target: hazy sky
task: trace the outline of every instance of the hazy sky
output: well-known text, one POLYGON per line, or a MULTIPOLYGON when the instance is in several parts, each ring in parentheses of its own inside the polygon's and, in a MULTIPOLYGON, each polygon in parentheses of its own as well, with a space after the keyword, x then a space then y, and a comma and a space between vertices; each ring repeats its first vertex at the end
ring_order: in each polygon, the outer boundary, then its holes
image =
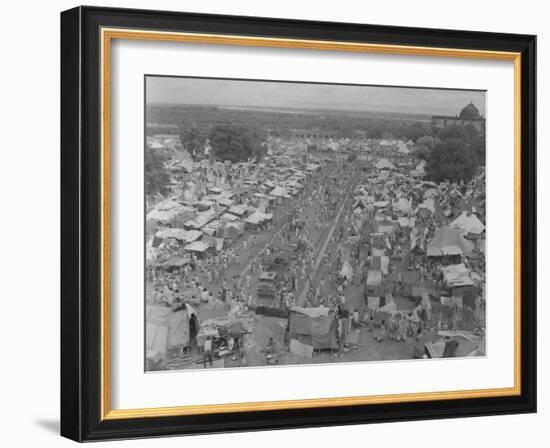
POLYGON ((306 109, 339 109, 430 114, 443 114, 454 115, 460 112, 461 108, 472 101, 484 116, 485 114, 485 92, 475 91, 448 90, 413 88, 362 86, 347 86, 337 85, 251 81, 225 80, 188 78, 147 77, 147 103, 199 104, 233 106, 276 107, 306 109))

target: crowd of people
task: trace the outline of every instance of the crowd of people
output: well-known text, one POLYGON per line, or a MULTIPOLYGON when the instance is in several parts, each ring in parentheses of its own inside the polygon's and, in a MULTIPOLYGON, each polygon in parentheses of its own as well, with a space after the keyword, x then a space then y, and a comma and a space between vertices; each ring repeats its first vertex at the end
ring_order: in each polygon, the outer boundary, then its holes
MULTIPOLYGON (((241 235, 225 240, 221 248, 201 254, 189 253, 178 241, 165 242, 158 251, 159 260, 169 255, 185 258, 186 262, 174 269, 158 267, 148 271, 148 303, 172 305, 185 302, 195 304, 199 310, 217 309, 226 312, 237 306, 246 313, 262 304, 257 293, 259 278, 264 272, 274 272, 274 296, 271 306, 285 311, 295 308, 328 308, 335 319, 339 355, 344 356, 351 331, 366 332, 377 343, 418 341, 428 332, 465 329, 462 318, 463 301, 455 301, 443 267, 462 265, 474 288, 475 317, 474 328, 483 327, 483 292, 485 265, 483 231, 472 233, 460 228, 460 238, 465 238, 472 250, 458 250, 432 256, 430 246, 441 230, 452 226, 461 213, 474 214, 480 222, 484 220, 485 186, 482 173, 469 183, 430 183, 409 174, 415 158, 393 157, 396 167, 389 173, 376 168, 375 163, 379 156, 374 155, 360 164, 345 158, 314 158, 319 168, 300 178, 299 187, 288 196, 279 197, 268 204, 260 202, 250 194, 237 197, 233 205, 253 206, 272 217, 267 221, 246 229, 241 235), (369 277, 373 271, 381 272, 376 294, 369 290, 369 277), (445 318, 435 318, 433 298, 439 299, 445 318), (446 314, 448 305, 452 311, 449 319, 446 314)), ((204 174, 197 179, 196 184, 214 181, 240 189, 251 171, 251 167, 218 168, 209 176, 204 174)), ((256 178, 269 178, 270 163, 254 167, 256 178)), ((287 169, 304 169, 306 161, 294 162, 287 169)), ((212 361, 209 354, 205 359, 205 365, 212 361)))

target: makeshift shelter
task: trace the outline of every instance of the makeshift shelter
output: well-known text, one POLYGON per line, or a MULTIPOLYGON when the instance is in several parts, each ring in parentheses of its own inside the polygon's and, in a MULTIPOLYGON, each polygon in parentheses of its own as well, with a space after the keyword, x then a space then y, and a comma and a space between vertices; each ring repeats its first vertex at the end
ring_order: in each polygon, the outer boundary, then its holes
POLYGON ((215 201, 219 204, 227 207, 231 206, 234 202, 234 200, 230 198, 225 195, 219 195, 214 198, 215 201))
POLYGON ((253 213, 245 219, 245 223, 253 225, 257 225, 261 224, 266 221, 268 221, 272 219, 272 214, 268 213, 270 214, 263 213, 259 211, 256 211, 253 213))
POLYGON ((234 205, 229 208, 228 213, 235 215, 239 217, 243 217, 248 211, 248 207, 245 205, 240 204, 242 205, 234 205))
POLYGON ((411 227, 411 228, 415 226, 415 218, 411 217, 412 218, 405 217, 402 217, 398 218, 398 223, 400 227, 406 228, 411 227))
POLYGON ((197 241, 185 246, 184 249, 187 251, 199 253, 203 253, 207 251, 209 249, 210 245, 210 244, 202 240, 201 241, 197 241))
POLYGON ((223 230, 223 234, 224 238, 230 239, 234 239, 238 237, 240 235, 244 233, 244 223, 240 221, 235 221, 233 222, 228 222, 225 226, 223 230))
POLYGON ((338 349, 337 338, 337 321, 334 314, 329 312, 329 309, 325 307, 303 308, 299 307, 291 307, 289 315, 289 335, 291 339, 298 340, 300 343, 308 345, 316 349, 338 349))
POLYGON ((353 268, 350 263, 347 259, 343 264, 342 268, 340 272, 340 277, 349 281, 351 281, 354 273, 353 268))
POLYGON ((218 219, 212 221, 207 224, 201 229, 204 234, 210 236, 221 236, 223 229, 226 224, 226 222, 218 219))
POLYGON ((410 202, 407 198, 403 197, 400 197, 395 203, 394 201, 393 207, 394 211, 397 211, 403 213, 407 213, 411 212, 411 206, 410 202))
POLYGON ((146 357, 149 359, 165 358, 169 350, 188 347, 191 341, 192 331, 196 334, 200 326, 197 313, 190 305, 186 304, 176 311, 168 307, 155 305, 147 306, 146 311, 146 357))
POLYGON ((423 177, 427 174, 425 169, 426 165, 426 163, 425 161, 421 161, 415 168, 415 169, 410 171, 411 176, 416 177, 423 177))
POLYGON ((196 230, 201 228, 216 218, 216 212, 211 210, 205 212, 197 214, 192 219, 185 222, 184 225, 185 227, 196 230))
POLYGON ((147 213, 146 218, 147 221, 153 221, 167 223, 179 217, 183 217, 187 219, 191 218, 195 213, 194 209, 180 204, 172 200, 167 200, 158 205, 153 209, 147 213))
POLYGON ((438 257, 448 255, 468 255, 472 252, 473 248, 472 244, 462 236, 461 232, 458 229, 449 227, 444 227, 439 229, 427 246, 427 256, 432 257, 438 257))
POLYGON ((178 268, 184 266, 190 262, 190 258, 188 257, 187 257, 174 256, 169 258, 160 264, 162 267, 170 269, 171 268, 178 268))
POLYGON ((401 154, 410 154, 411 151, 407 145, 407 144, 402 141, 398 141, 398 152, 401 154))
POLYGON ((475 285, 471 278, 470 272, 463 263, 458 264, 446 266, 441 268, 443 274, 444 280, 448 287, 470 286, 475 285))
POLYGON ((395 167, 388 159, 382 158, 376 163, 375 167, 379 170, 393 170, 396 168, 395 167))
POLYGON ((235 215, 230 213, 224 213, 224 214, 220 216, 220 219, 224 221, 231 222, 237 221, 239 219, 238 216, 235 215))
POLYGON ((461 230, 466 234, 472 234, 479 235, 485 230, 485 226, 479 219, 476 215, 467 211, 463 211, 461 215, 452 222, 451 226, 457 228, 461 230))
POLYGON ((173 238, 186 243, 190 243, 196 240, 201 237, 202 233, 201 231, 193 230, 188 230, 176 228, 166 228, 158 231, 155 235, 156 238, 165 239, 169 238, 173 238))
POLYGON ((205 235, 203 239, 203 241, 209 245, 209 247, 214 249, 214 250, 218 252, 222 250, 223 248, 224 242, 224 238, 214 237, 205 235))
POLYGON ((291 197, 287 189, 284 188, 280 186, 276 186, 269 194, 272 196, 278 197, 289 198, 291 197))
POLYGON ((368 270, 367 275, 366 283, 367 289, 367 296, 375 297, 379 297, 383 295, 382 280, 382 272, 379 270, 368 270))

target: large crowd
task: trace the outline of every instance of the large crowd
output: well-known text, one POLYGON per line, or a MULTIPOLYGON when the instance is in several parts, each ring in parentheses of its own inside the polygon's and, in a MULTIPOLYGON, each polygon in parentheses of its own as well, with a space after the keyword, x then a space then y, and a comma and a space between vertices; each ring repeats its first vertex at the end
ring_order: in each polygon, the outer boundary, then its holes
MULTIPOLYGON (((485 186, 483 172, 467 184, 445 182, 435 185, 409 173, 416 163, 413 158, 395 154, 388 166, 381 169, 374 163, 382 158, 375 153, 362 163, 349 162, 346 158, 316 157, 306 161, 291 157, 282 167, 274 158, 261 166, 219 164, 209 170, 197 170, 193 185, 222 185, 229 190, 242 190, 249 179, 247 194, 232 198, 232 206, 245 206, 250 214, 260 210, 270 218, 248 227, 236 237, 225 239, 220 247, 198 253, 188 251, 186 245, 173 239, 163 241, 156 249, 155 258, 148 270, 147 304, 174 306, 187 302, 202 310, 218 310, 225 314, 237 309, 242 313, 250 313, 262 303, 257 294, 258 280, 264 272, 275 271, 272 307, 280 310, 328 308, 336 323, 339 356, 356 343, 348 343, 353 331, 370 333, 375 342, 419 341, 425 333, 447 331, 471 331, 481 335, 484 330, 484 216, 485 186), (461 216, 467 224, 473 214, 482 227, 462 228, 456 224, 461 216), (176 267, 164 267, 162 261, 176 256, 185 261, 176 267), (263 201, 269 191, 266 184, 275 191, 285 188, 288 193, 263 201), (315 161, 316 169, 307 172, 306 164, 315 161), (453 284, 455 274, 466 281, 453 284), (290 178, 286 173, 292 170, 300 175, 290 178), (284 182, 280 185, 273 186, 273 181, 284 182)), ((427 354, 419 347, 413 356, 422 357, 427 354)), ((226 212, 229 207, 217 208, 216 217, 226 212)))

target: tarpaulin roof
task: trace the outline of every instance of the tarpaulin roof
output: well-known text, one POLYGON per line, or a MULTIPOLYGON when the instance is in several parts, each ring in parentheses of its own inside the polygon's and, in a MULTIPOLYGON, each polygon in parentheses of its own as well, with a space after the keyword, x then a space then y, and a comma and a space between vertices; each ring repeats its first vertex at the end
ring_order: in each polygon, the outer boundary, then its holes
POLYGON ((269 220, 272 218, 272 214, 269 214, 263 213, 259 211, 255 211, 255 212, 245 219, 245 222, 253 224, 258 224, 267 220, 269 220))
POLYGON ((185 257, 174 256, 161 263, 162 266, 169 267, 178 267, 183 266, 189 263, 190 259, 187 257, 185 257))
POLYGON ((199 252, 203 252, 207 250, 210 246, 207 242, 203 241, 196 241, 184 247, 185 250, 199 252))
POLYGON ((290 197, 289 192, 284 188, 280 186, 276 186, 269 194, 273 196, 280 197, 286 197, 286 198, 290 197))
POLYGON ((211 221, 215 219, 216 215, 216 211, 208 211, 206 212, 200 213, 190 220, 186 221, 184 224, 185 226, 193 228, 198 229, 202 227, 211 221))
POLYGON ((248 207, 245 205, 234 205, 229 208, 228 212, 233 214, 236 215, 241 216, 245 214, 248 210, 248 207))
POLYGON ((195 230, 188 230, 177 228, 169 228, 163 229, 158 231, 155 236, 162 239, 170 238, 174 238, 185 242, 190 243, 198 239, 202 234, 202 232, 195 230))

